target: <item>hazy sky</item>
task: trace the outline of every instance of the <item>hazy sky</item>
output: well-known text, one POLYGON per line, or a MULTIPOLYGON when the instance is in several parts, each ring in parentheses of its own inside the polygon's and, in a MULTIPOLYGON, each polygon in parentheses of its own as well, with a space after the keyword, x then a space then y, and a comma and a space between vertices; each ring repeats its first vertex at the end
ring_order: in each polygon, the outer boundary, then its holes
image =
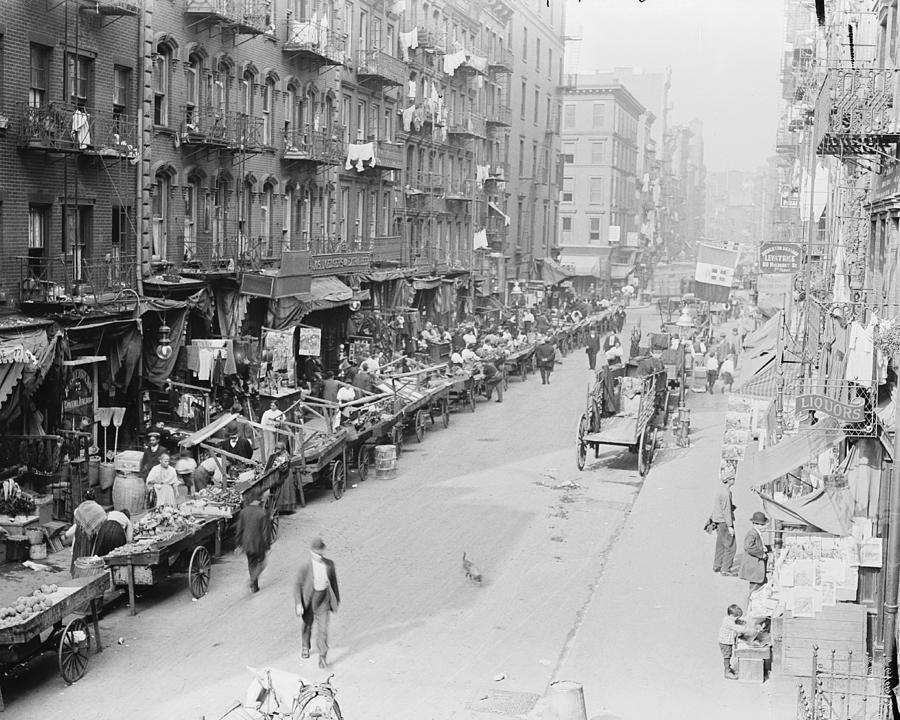
POLYGON ((574 60, 580 73, 624 67, 642 67, 646 72, 672 67, 671 105, 673 122, 683 124, 696 117, 704 123, 705 160, 708 170, 752 170, 765 162, 766 157, 773 154, 781 88, 779 78, 783 38, 783 0, 585 0, 568 0, 566 7, 568 34, 581 36, 581 42, 567 44, 567 65, 571 71, 574 60))

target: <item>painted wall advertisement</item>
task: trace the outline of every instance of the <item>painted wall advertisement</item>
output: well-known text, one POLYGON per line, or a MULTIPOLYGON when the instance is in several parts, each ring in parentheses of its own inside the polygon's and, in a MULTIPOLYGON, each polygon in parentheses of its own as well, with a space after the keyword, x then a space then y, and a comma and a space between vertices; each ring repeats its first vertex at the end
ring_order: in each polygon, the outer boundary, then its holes
POLYGON ((65 385, 63 403, 63 413, 66 420, 65 424, 67 428, 77 429, 81 427, 82 420, 86 419, 91 424, 94 420, 94 395, 93 380, 89 372, 80 367, 69 368, 68 378, 65 385))

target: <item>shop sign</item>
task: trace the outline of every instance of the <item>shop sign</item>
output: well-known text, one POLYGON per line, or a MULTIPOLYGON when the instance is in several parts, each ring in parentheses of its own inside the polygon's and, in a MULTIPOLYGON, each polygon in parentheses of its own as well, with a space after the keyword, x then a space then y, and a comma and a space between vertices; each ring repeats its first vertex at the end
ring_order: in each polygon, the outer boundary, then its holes
POLYGON ((865 421, 864 400, 857 398, 848 403, 839 401, 825 395, 812 393, 798 396, 795 401, 796 412, 816 411, 845 422, 857 423, 865 421))
POLYGON ((319 275, 364 273, 369 271, 371 267, 371 252, 356 252, 354 253, 340 253, 311 255, 309 259, 309 269, 311 274, 315 276, 319 275))
POLYGON ((757 290, 759 294, 782 295, 791 292, 793 285, 793 275, 789 273, 768 273, 759 275, 757 279, 757 290))
POLYGON ((63 409, 66 415, 83 416, 93 419, 94 414, 93 409, 94 396, 92 378, 84 368, 71 368, 65 387, 63 409))
POLYGON ((763 243, 760 248, 760 261, 759 268, 761 273, 795 273, 801 268, 801 246, 796 243, 763 243))
POLYGON ((298 339, 298 347, 297 354, 305 356, 319 356, 321 352, 321 329, 314 327, 300 327, 297 329, 298 339))

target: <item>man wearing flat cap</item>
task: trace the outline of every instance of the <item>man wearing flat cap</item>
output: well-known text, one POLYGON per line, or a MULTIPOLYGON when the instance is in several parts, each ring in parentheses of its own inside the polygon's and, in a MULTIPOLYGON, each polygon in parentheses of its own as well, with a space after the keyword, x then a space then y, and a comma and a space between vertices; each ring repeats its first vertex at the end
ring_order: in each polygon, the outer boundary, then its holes
POLYGON ((327 668, 329 613, 337 611, 340 598, 334 562, 324 557, 325 545, 321 538, 315 538, 311 544, 309 559, 300 567, 294 590, 295 610, 302 623, 302 658, 309 658, 313 623, 316 623, 316 642, 319 655, 319 668, 327 668))
POLYGON ((158 464, 160 456, 167 453, 167 449, 160 444, 160 433, 155 430, 151 430, 148 434, 148 444, 145 446, 140 465, 140 474, 145 481, 150 471, 150 470, 158 464))

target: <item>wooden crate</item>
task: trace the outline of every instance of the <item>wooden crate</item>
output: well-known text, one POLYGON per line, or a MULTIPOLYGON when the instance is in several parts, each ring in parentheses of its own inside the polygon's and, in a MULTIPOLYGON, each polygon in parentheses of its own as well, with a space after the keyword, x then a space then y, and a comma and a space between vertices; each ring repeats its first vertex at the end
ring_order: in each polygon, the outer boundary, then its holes
MULTIPOLYGON (((168 566, 154 565, 134 565, 134 585, 153 585, 165 579, 168 575, 168 566)), ((129 576, 129 566, 116 566, 112 568, 113 578, 114 585, 127 585, 129 576)))
POLYGON ((810 677, 812 673, 813 646, 818 647, 820 664, 829 662, 832 650, 836 651, 836 659, 845 660, 851 650, 855 658, 864 658, 866 650, 866 610, 864 606, 848 603, 839 603, 834 607, 826 607, 813 618, 802 618, 784 617, 782 625, 782 671, 788 675, 810 677))

